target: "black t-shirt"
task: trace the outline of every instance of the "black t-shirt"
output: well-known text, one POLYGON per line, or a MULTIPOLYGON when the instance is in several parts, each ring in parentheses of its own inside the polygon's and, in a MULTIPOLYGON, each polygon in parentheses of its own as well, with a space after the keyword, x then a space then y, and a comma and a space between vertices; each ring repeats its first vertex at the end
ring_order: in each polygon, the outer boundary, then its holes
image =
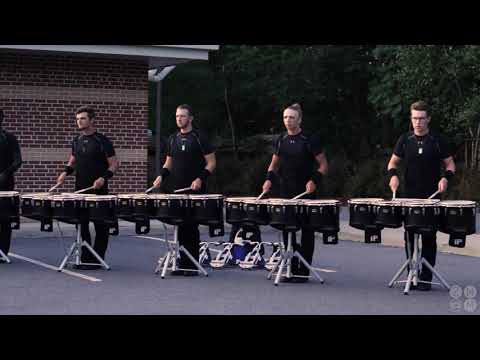
MULTIPOLYGON (((75 137, 72 143, 72 155, 75 156, 76 162, 75 171, 76 169, 76 181, 75 186, 76 190, 87 188, 92 186, 95 180, 104 175, 109 167, 107 159, 115 155, 115 150, 110 140, 103 134, 96 132, 94 134, 88 135, 79 135, 75 137)), ((106 180, 104 187, 95 193, 108 193, 108 180, 106 180)))
MULTIPOLYGON (((187 133, 183 134, 179 131, 169 137, 167 147, 167 155, 173 159, 171 173, 167 179, 166 190, 170 192, 177 189, 181 189, 190 187, 192 182, 200 176, 201 172, 206 166, 205 156, 214 153, 215 149, 209 141, 204 133, 195 129, 187 133)), ((206 192, 206 184, 203 182, 201 192, 206 192)))
POLYGON ((452 155, 451 148, 444 138, 436 134, 430 132, 424 136, 417 136, 413 133, 409 132, 400 137, 394 149, 394 154, 404 160, 406 168, 405 175, 405 181, 406 197, 423 198, 427 198, 438 190, 438 186, 441 176, 442 161, 452 155))
POLYGON ((0 128, 0 174, 4 174, 3 181, 0 178, 0 191, 9 191, 13 190, 14 186, 14 179, 13 175, 18 169, 21 165, 22 161, 20 149, 17 139, 14 135, 0 128))
POLYGON ((318 134, 310 135, 303 132, 293 136, 287 134, 283 134, 278 137, 275 142, 275 149, 274 153, 280 158, 280 167, 279 169, 281 196, 290 198, 304 192, 306 184, 311 178, 314 171, 318 170, 318 164, 315 157, 324 151, 322 143, 318 134))

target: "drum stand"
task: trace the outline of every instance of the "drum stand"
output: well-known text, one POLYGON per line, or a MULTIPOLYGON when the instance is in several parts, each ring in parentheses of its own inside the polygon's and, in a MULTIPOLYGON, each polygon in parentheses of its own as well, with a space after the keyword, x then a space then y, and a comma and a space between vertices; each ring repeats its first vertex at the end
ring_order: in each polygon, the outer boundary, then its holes
MULTIPOLYGON (((419 246, 419 242, 420 234, 414 234, 413 254, 411 254, 410 246, 407 245, 408 259, 398 271, 388 285, 388 287, 392 287, 396 283, 406 283, 404 294, 408 296, 410 289, 411 285, 417 286, 419 282, 440 285, 439 283, 437 283, 419 280, 419 276, 422 264, 426 266, 440 281, 441 285, 443 285, 447 290, 451 289, 449 285, 444 279, 439 272, 436 271, 427 260, 422 257, 420 251, 419 246), (401 275, 407 267, 408 266, 410 270, 407 277, 407 281, 396 281, 401 275)), ((408 239, 408 231, 407 233, 407 241, 408 239)))
POLYGON ((59 273, 63 270, 67 263, 68 259, 74 255, 75 257, 75 262, 72 263, 76 265, 99 265, 103 266, 106 270, 110 270, 109 266, 95 251, 90 244, 82 240, 81 235, 81 224, 77 224, 77 235, 76 240, 71 247, 58 269, 59 273), (90 252, 99 262, 101 264, 85 263, 81 262, 81 255, 83 250, 81 249, 84 245, 90 252))
POLYGON ((164 257, 159 259, 158 267, 154 270, 157 275, 162 268, 161 278, 164 279, 167 272, 167 270, 174 271, 180 270, 187 271, 197 271, 208 277, 208 274, 205 270, 199 263, 188 251, 184 246, 179 245, 178 238, 178 227, 176 224, 174 227, 174 240, 169 242, 166 236, 165 239, 167 247, 167 251, 164 257), (177 263, 177 259, 179 256, 181 251, 194 263, 198 270, 184 269, 178 268, 177 263))
POLYGON ((282 252, 280 257, 281 261, 276 264, 270 272, 266 279, 271 279, 275 271, 279 268, 273 285, 278 286, 280 279, 283 276, 289 279, 293 277, 299 277, 308 278, 309 276, 292 275, 291 268, 291 260, 295 255, 323 285, 324 281, 317 272, 303 257, 298 251, 293 251, 292 239, 293 237, 293 232, 289 231, 288 234, 288 243, 286 252, 282 246, 282 252), (286 266, 286 274, 284 275, 282 274, 286 266))
POLYGON ((7 263, 11 263, 10 259, 6 256, 2 250, 0 250, 0 259, 2 259, 7 263))

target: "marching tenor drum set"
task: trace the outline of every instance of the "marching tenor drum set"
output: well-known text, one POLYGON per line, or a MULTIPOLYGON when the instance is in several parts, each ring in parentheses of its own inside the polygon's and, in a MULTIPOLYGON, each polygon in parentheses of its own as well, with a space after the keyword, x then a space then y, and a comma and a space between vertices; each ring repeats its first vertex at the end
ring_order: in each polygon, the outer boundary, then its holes
MULTIPOLYGON (((14 191, 0 192, 0 219, 9 221, 13 229, 20 229, 20 215, 41 222, 40 231, 53 232, 53 221, 77 225, 76 239, 57 270, 61 271, 71 257, 75 256, 75 264, 82 265, 80 258, 83 247, 87 248, 106 270, 110 269, 109 265, 97 254, 89 244, 81 240, 80 224, 89 221, 102 222, 108 225, 111 235, 119 235, 118 219, 133 223, 137 234, 149 234, 151 220, 156 220, 174 227, 173 242, 165 238, 167 250, 164 256, 159 259, 155 272, 164 278, 168 270, 178 270, 177 260, 181 251, 191 259, 201 274, 208 275, 202 265, 208 262, 214 268, 222 267, 232 261, 234 246, 249 243, 253 248, 239 263, 241 268, 250 269, 261 264, 269 270, 268 279, 276 273, 274 285, 278 285, 281 277, 292 277, 291 265, 293 257, 297 257, 320 282, 324 282, 315 268, 308 264, 298 251, 293 251, 292 235, 303 227, 323 234, 323 243, 329 245, 338 244, 340 200, 310 200, 300 199, 306 192, 293 199, 263 199, 265 193, 258 197, 228 197, 218 194, 180 194, 190 189, 182 189, 173 194, 150 193, 151 189, 143 193, 104 195, 81 194, 90 188, 73 193, 44 193, 22 194, 14 191), (261 242, 236 239, 235 243, 215 242, 201 242, 200 259, 195 259, 178 241, 178 226, 187 222, 207 226, 211 237, 224 237, 224 208, 225 212, 225 222, 245 228, 256 226, 269 226, 288 234, 288 244, 285 249, 283 242, 261 242), (224 245, 223 249, 214 259, 210 254, 210 245, 224 245), (273 247, 272 256, 267 260, 263 259, 262 253, 265 246, 273 247)), ((351 227, 365 231, 365 243, 381 243, 380 232, 385 228, 404 228, 415 235, 413 251, 388 285, 393 286, 405 269, 409 268, 404 294, 408 294, 411 284, 418 285, 421 266, 427 266, 446 289, 451 288, 441 275, 425 259, 421 258, 419 248, 422 235, 429 232, 440 231, 450 236, 449 245, 453 247, 465 247, 467 236, 476 233, 476 203, 472 201, 443 201, 431 199, 400 199, 386 200, 379 198, 348 199, 351 227)), ((10 262, 7 256, 0 251, 0 258, 10 262)))
MULTIPOLYGON (((411 285, 416 286, 420 281, 419 276, 422 266, 426 266, 447 290, 451 288, 440 273, 431 266, 427 260, 421 257, 420 248, 420 240, 424 234, 438 231, 449 235, 449 246, 463 248, 466 244, 466 236, 476 233, 476 203, 472 201, 442 201, 434 199, 399 199, 386 200, 375 198, 367 199, 352 199, 348 201, 350 214, 350 226, 365 231, 365 243, 381 242, 381 236, 374 239, 368 234, 369 229, 380 230, 386 228, 399 228, 403 226, 407 234, 414 233, 413 246, 413 252, 407 246, 408 258, 387 286, 392 287, 395 283, 406 282, 404 294, 408 295, 411 285), (409 269, 406 281, 396 281, 407 268, 409 269)), ((437 195, 433 194, 431 198, 437 195)))
MULTIPOLYGON (((260 254, 262 245, 269 245, 273 247, 272 255, 266 265, 269 270, 268 279, 271 279, 276 270, 277 271, 274 283, 277 286, 282 276, 289 278, 296 276, 292 274, 291 265, 293 257, 297 257, 312 273, 320 282, 325 282, 318 273, 316 268, 312 267, 302 256, 298 251, 294 251, 292 242, 293 234, 302 228, 306 228, 323 233, 324 244, 338 244, 340 201, 334 200, 304 200, 298 199, 307 193, 302 194, 293 199, 262 199, 265 193, 256 198, 229 198, 225 199, 226 217, 226 223, 240 225, 241 227, 269 225, 274 228, 288 234, 288 242, 286 250, 281 240, 277 243, 264 242, 260 243, 256 242, 254 248, 239 265, 244 268, 249 268, 263 259, 260 254)), ((225 264, 225 260, 231 259, 232 244, 228 244, 228 251, 224 251, 212 262, 212 266, 218 267, 225 264)))

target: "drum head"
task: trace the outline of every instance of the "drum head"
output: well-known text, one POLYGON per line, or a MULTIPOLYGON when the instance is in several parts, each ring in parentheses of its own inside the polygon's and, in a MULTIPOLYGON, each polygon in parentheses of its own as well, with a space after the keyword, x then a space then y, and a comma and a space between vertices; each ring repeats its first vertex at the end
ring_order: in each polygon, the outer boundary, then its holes
POLYGON ((348 204, 363 205, 368 205, 377 203, 381 201, 385 201, 384 199, 380 198, 355 198, 357 199, 352 199, 348 200, 348 204))
POLYGON ((149 199, 153 199, 152 195, 150 195, 143 193, 140 193, 136 194, 131 194, 131 197, 128 198, 134 199, 145 200, 149 199))
POLYGON ((153 196, 158 196, 157 200, 158 199, 168 199, 172 200, 174 199, 185 200, 189 198, 189 195, 185 194, 156 194, 153 196))
POLYGON ((64 193, 66 194, 56 195, 52 195, 46 198, 53 200, 51 201, 66 201, 83 200, 88 195, 76 194, 68 194, 64 193))
POLYGON ((437 199, 421 199, 423 200, 418 200, 402 201, 403 206, 408 207, 416 208, 417 207, 437 207, 441 201, 437 199))
POLYGON ((302 204, 302 200, 281 199, 280 199, 268 199, 264 201, 269 205, 276 205, 291 206, 295 206, 301 204, 302 204))
POLYGON ((85 197, 85 201, 109 201, 116 200, 117 197, 112 195, 98 195, 94 196, 89 196, 85 197))
POLYGON ((336 200, 302 200, 302 204, 306 205, 307 206, 335 206, 340 204, 340 201, 336 200))
POLYGON ((403 205, 403 203, 401 201, 395 200, 390 201, 386 200, 375 203, 375 205, 380 206, 385 206, 402 207, 403 205))
POLYGON ((270 199, 262 199, 258 200, 255 198, 252 198, 241 201, 245 204, 258 204, 260 205, 265 204, 263 205, 268 204, 270 199))
POLYGON ((472 208, 476 207, 476 203, 472 201, 460 200, 448 200, 444 201, 440 201, 439 206, 444 207, 465 208, 472 208))
POLYGON ((137 194, 119 194, 118 193, 117 198, 122 199, 130 199, 134 197, 135 195, 139 195, 137 194))
POLYGON ((88 196, 97 196, 94 194, 87 194, 65 193, 61 193, 60 195, 56 194, 52 194, 51 196, 62 196, 67 197, 80 198, 84 198, 88 196))
POLYGON ((254 197, 230 197, 225 199, 225 202, 230 203, 243 203, 247 201, 254 201, 257 199, 254 197))
MULTIPOLYGON (((201 194, 197 195, 188 195, 190 199, 195 200, 207 200, 214 199, 212 200, 218 199, 222 199, 223 197, 223 195, 219 194, 201 194)), ((175 195, 178 196, 180 195, 175 195)))

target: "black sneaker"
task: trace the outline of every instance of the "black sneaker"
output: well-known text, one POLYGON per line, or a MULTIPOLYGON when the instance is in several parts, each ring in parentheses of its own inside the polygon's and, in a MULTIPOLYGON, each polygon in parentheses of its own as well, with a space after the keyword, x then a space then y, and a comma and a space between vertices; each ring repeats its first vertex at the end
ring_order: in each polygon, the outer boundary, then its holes
POLYGON ((294 278, 281 277, 280 282, 283 283, 292 283, 294 278))
POLYGON ((7 261, 3 259, 0 259, 0 264, 5 263, 7 263, 7 261))
POLYGON ((292 277, 292 282, 295 283, 305 283, 309 281, 309 278, 305 277, 294 277, 293 279, 292 277))

